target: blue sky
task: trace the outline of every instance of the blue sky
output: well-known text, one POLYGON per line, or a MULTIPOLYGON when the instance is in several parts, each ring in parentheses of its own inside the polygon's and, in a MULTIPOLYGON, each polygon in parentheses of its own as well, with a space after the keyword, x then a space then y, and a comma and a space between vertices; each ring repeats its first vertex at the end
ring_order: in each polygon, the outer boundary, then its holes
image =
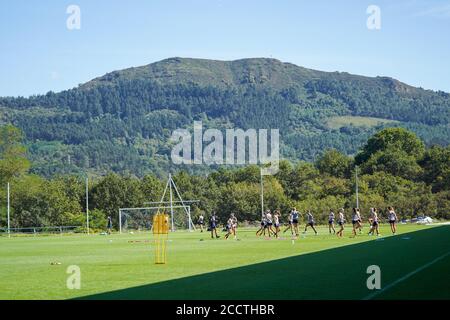
POLYGON ((98 0, 42 0, 38 1, 18 0, 1 0, 0 8, 0 96, 11 96, 36 94, 67 89, 114 70, 146 64, 173 56, 206 58, 228 60, 251 57, 271 57, 310 68, 328 71, 342 71, 371 76, 391 76, 409 84, 435 90, 450 91, 450 0, 357 0, 327 1, 203 0, 165 1, 150 0, 110 1, 98 0), (366 27, 367 7, 372 4, 379 6, 381 13, 381 30, 370 30, 366 27), (67 30, 67 7, 72 4, 78 5, 81 10, 81 30, 67 30))

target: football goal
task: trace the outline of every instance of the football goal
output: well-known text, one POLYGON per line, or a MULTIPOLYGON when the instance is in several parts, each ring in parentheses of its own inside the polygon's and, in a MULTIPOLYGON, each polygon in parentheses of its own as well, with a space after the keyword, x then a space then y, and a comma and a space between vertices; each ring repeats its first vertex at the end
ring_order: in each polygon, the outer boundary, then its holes
POLYGON ((189 205, 175 205, 171 206, 157 206, 137 208, 123 208, 119 209, 119 232, 151 231, 153 227, 153 216, 158 213, 165 213, 170 215, 170 227, 171 231, 182 230, 187 230, 191 231, 195 228, 190 215, 191 209, 189 205))
POLYGON ((148 207, 126 208, 119 208, 119 232, 130 232, 134 230, 139 231, 152 230, 153 216, 158 213, 165 213, 170 215, 170 229, 172 232, 178 230, 195 230, 195 226, 191 217, 191 203, 200 202, 197 200, 183 200, 173 179, 170 173, 161 199, 157 202, 147 202, 143 205, 149 205, 148 207), (174 195, 178 199, 174 201, 174 195))

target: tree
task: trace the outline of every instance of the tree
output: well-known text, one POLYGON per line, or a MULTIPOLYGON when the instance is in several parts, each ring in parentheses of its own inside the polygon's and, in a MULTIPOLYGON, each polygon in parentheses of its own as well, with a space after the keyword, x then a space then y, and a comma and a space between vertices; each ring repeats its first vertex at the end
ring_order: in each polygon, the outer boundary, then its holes
POLYGON ((11 125, 0 126, 0 184, 3 185, 7 182, 11 181, 12 178, 21 176, 30 168, 30 164, 26 156, 26 149, 21 143, 23 139, 22 132, 17 128, 11 125))
POLYGON ((364 173, 371 174, 377 172, 384 172, 393 175, 409 179, 417 179, 422 173, 422 169, 417 162, 417 158, 393 146, 389 146, 387 149, 378 151, 370 156, 370 157, 366 162, 361 165, 362 172, 364 173))
POLYGON ((82 191, 81 183, 75 179, 69 178, 67 179, 62 177, 51 180, 45 182, 43 188, 41 197, 42 201, 45 205, 45 212, 52 225, 58 226, 69 225, 75 220, 77 216, 82 216, 81 195, 81 189, 82 191))
POLYGON ((318 158, 315 164, 317 168, 322 174, 327 174, 339 178, 348 178, 349 176, 352 163, 352 159, 345 155, 334 149, 324 151, 323 155, 318 158))
POLYGON ((155 176, 151 174, 146 174, 141 181, 141 189, 144 196, 147 201, 154 201, 152 202, 160 201, 163 191, 164 186, 162 182, 155 176))
POLYGON ((217 213, 221 222, 226 222, 226 220, 231 213, 235 213, 240 220, 257 220, 260 215, 259 198, 260 200, 260 192, 258 184, 244 182, 240 182, 238 183, 231 183, 221 188, 221 199, 220 197, 217 213))
POLYGON ((444 147, 437 146, 433 146, 425 152, 423 159, 419 162, 424 170, 422 177, 426 183, 431 184, 434 192, 438 192, 444 190, 450 190, 450 146, 444 147))
POLYGON ((260 179, 260 169, 258 166, 254 165, 248 165, 234 172, 234 180, 236 183, 241 182, 255 183, 259 183, 260 179))
POLYGON ((71 184, 77 181, 74 177, 61 177, 51 180, 47 180, 35 175, 26 175, 21 178, 13 180, 11 191, 11 206, 12 210, 11 219, 13 226, 22 228, 29 227, 54 226, 72 225, 77 222, 81 216, 84 216, 82 212, 80 191, 76 187, 71 184))
POLYGON ((346 179, 327 176, 322 177, 322 193, 319 197, 325 197, 329 195, 338 196, 347 196, 351 194, 354 189, 353 184, 353 180, 346 179))
POLYGON ((26 175, 20 179, 16 179, 11 185, 11 227, 15 228, 48 226, 51 223, 46 210, 46 204, 42 197, 42 191, 44 187, 45 181, 43 178, 35 175, 26 175))
POLYGON ((435 215, 436 213, 436 218, 441 219, 449 220, 450 218, 450 191, 442 191, 436 194, 435 195, 436 204, 436 208, 435 215))
POLYGON ((143 193, 139 180, 131 177, 122 177, 116 174, 111 173, 106 176, 93 187, 91 193, 91 202, 92 208, 96 208, 103 211, 107 215, 111 216, 115 224, 118 225, 118 208, 142 206, 146 199, 143 193))
POLYGON ((318 197, 322 191, 322 185, 319 180, 319 171, 312 164, 304 162, 299 162, 294 168, 291 173, 290 178, 285 189, 290 197, 294 200, 299 200, 305 198, 309 196, 313 196, 318 197))
MULTIPOLYGON (((90 230, 91 232, 102 231, 106 229, 107 225, 107 220, 106 216, 104 212, 98 209, 94 209, 89 211, 89 224, 90 230)), ((86 221, 80 221, 84 226, 85 222, 86 221)), ((85 219, 84 215, 83 217, 82 216, 83 220, 85 219)))
POLYGON ((355 164, 360 165, 366 162, 374 155, 381 152, 393 151, 404 152, 405 155, 418 159, 422 157, 425 150, 424 144, 414 133, 402 128, 387 128, 378 132, 370 138, 368 140, 362 150, 355 158, 355 164))
POLYGON ((275 176, 284 188, 285 188, 285 190, 289 183, 293 168, 293 167, 290 161, 284 160, 280 160, 279 165, 279 169, 276 175, 275 176))

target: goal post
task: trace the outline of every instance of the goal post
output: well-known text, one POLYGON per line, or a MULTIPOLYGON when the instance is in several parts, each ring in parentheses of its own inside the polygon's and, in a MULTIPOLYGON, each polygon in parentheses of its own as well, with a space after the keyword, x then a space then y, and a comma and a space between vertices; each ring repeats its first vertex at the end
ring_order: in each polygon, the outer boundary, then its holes
POLYGON ((170 206, 155 206, 131 208, 119 208, 119 233, 130 231, 151 231, 153 227, 153 216, 160 212, 174 212, 171 221, 171 231, 180 230, 188 230, 190 231, 195 230, 195 226, 192 220, 190 206, 188 205, 174 205, 170 206))

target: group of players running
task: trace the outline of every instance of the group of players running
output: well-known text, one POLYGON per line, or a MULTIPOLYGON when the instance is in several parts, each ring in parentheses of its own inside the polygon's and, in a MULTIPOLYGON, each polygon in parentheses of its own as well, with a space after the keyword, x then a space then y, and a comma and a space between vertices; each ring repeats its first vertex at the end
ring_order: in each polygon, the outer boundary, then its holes
MULTIPOLYGON (((280 210, 275 210, 272 215, 271 210, 267 210, 262 216, 260 227, 255 234, 258 236, 266 236, 279 238, 281 231, 281 214, 280 210)), ((343 237, 345 221, 344 208, 340 208, 337 216, 331 208, 328 217, 328 228, 330 234, 335 234, 339 237, 343 237), (339 226, 338 232, 335 228, 335 220, 339 226)), ((288 226, 282 231, 284 233, 290 230, 292 236, 299 237, 299 224, 300 214, 294 206, 288 215, 288 226)), ((379 230, 379 216, 377 208, 370 208, 368 221, 370 226, 369 235, 380 235, 379 230)), ((353 208, 352 217, 352 236, 357 236, 358 230, 361 235, 363 225, 360 208, 353 208)), ((226 223, 224 230, 226 231, 225 240, 231 235, 236 239, 236 233, 238 222, 235 214, 232 212, 226 223)), ((397 227, 396 226, 398 219, 393 207, 387 207, 387 215, 392 234, 396 234, 397 227)), ((211 233, 211 238, 217 238, 221 237, 217 233, 218 220, 215 212, 209 217, 209 227, 208 229, 211 233)), ((303 233, 307 232, 309 226, 317 236, 318 233, 314 225, 316 225, 313 214, 307 210, 306 215, 307 221, 303 233)), ((198 224, 202 233, 205 223, 205 219, 203 215, 199 215, 198 224)))
MULTIPOLYGON (((225 228, 226 233, 225 238, 227 240, 232 233, 235 240, 237 237, 236 233, 238 222, 238 221, 234 213, 231 213, 231 214, 227 221, 225 228)), ((211 233, 211 238, 219 238, 221 237, 217 234, 218 220, 218 219, 215 212, 213 212, 209 219, 209 226, 208 231, 212 232, 211 233)), ((205 223, 205 219, 203 215, 201 214, 198 219, 198 224, 200 227, 201 232, 203 232, 204 227, 205 223)))

